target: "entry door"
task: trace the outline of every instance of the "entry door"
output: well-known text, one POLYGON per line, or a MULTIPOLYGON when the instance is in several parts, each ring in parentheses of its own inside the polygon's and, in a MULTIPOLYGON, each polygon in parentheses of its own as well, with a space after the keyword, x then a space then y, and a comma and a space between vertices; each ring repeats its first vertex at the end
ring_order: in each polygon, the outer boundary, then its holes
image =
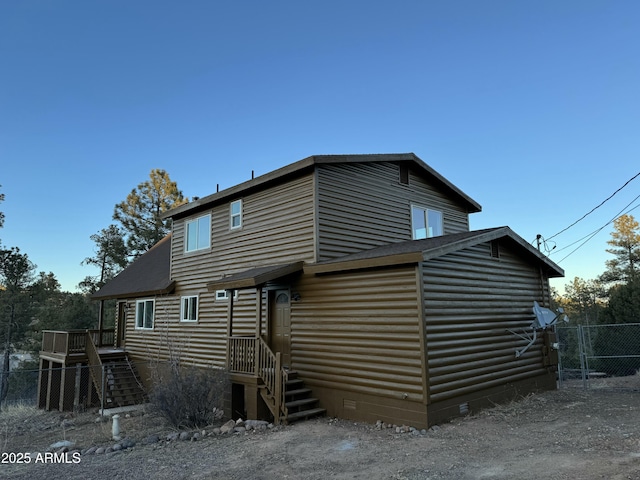
POLYGON ((291 345, 290 341, 291 333, 290 300, 288 290, 276 290, 273 294, 270 310, 270 341, 272 350, 276 353, 280 351, 283 366, 291 366, 291 345))

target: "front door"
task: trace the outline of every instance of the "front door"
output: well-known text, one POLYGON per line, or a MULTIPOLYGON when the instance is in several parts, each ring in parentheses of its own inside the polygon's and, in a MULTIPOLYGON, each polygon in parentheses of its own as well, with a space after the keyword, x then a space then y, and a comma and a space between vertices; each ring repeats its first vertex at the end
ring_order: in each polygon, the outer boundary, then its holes
POLYGON ((290 343, 291 331, 290 302, 288 290, 275 290, 273 294, 270 306, 269 324, 270 340, 271 347, 274 353, 280 352, 283 366, 291 366, 291 341, 290 343))

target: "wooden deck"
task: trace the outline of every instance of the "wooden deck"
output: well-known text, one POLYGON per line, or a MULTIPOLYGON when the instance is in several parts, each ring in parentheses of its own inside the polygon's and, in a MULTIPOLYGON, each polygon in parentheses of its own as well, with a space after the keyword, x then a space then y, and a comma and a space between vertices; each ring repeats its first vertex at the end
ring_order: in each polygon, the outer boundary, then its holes
POLYGON ((38 388, 38 406, 47 410, 56 409, 61 411, 74 410, 83 406, 100 405, 104 408, 131 405, 144 401, 145 393, 140 382, 134 365, 130 362, 125 349, 114 347, 114 329, 99 330, 44 331, 42 347, 40 354, 40 370, 38 388))

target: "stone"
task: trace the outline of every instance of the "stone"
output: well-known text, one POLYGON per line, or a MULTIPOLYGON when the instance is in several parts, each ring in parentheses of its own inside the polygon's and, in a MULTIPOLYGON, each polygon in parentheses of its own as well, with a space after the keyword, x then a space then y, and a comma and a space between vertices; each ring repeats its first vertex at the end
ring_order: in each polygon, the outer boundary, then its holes
POLYGON ((221 429, 219 427, 215 427, 212 431, 212 434, 217 435, 221 434, 221 429))
POLYGON ((103 447, 99 447, 95 450, 95 454, 104 454, 105 452, 105 448, 103 447))
POLYGON ((107 447, 104 451, 105 454, 108 454, 113 452, 113 449, 111 447, 107 447))
POLYGON ((134 440, 129 438, 124 438, 120 443, 123 449, 126 449, 131 448, 135 446, 135 442, 134 440))
POLYGON ((179 440, 184 441, 190 440, 192 436, 191 432, 188 432, 184 431, 179 433, 179 440))
POLYGON ((59 449, 65 447, 69 448, 70 447, 74 446, 74 442, 63 440, 65 441, 54 442, 56 443, 51 444, 49 448, 55 450, 55 449, 59 449))
POLYGON ((235 428, 235 424, 236 425, 234 420, 230 420, 220 427, 220 432, 224 434, 225 433, 231 432, 235 428))
POLYGON ((429 430, 434 433, 439 431, 440 429, 441 428, 437 425, 433 425, 429 430))
POLYGON ((93 446, 86 449, 81 452, 81 455, 90 455, 95 453, 97 449, 97 447, 93 446))
POLYGON ((426 435, 427 434, 427 430, 425 429, 423 429, 419 432, 423 435, 426 435))
POLYGON ((118 443, 117 443, 112 446, 113 451, 118 451, 122 450, 122 445, 118 443))
POLYGON ((245 423, 242 418, 240 418, 235 422, 235 426, 239 427, 243 427, 245 424, 245 423))
POLYGON ((177 432, 171 432, 173 433, 169 433, 166 438, 167 441, 175 441, 179 439, 179 435, 181 435, 177 432))
POLYGON ((198 432, 196 432, 192 435, 191 440, 192 441, 197 441, 203 436, 198 432))
POLYGON ((241 427, 235 427, 233 431, 235 432, 233 433, 244 433, 246 432, 246 428, 243 426, 239 426, 241 427))
POLYGON ((108 417, 104 416, 99 416, 95 419, 95 423, 105 423, 109 421, 108 417))

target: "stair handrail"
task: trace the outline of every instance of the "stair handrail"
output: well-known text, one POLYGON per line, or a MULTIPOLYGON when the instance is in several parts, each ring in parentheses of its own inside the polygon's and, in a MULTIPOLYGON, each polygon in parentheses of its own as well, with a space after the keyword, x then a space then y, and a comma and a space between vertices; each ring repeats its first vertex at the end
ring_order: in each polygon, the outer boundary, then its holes
POLYGON ((276 423, 280 423, 281 418, 286 416, 286 412, 284 389, 286 378, 286 372, 282 367, 281 352, 274 353, 262 338, 256 337, 256 351, 255 374, 262 379, 268 391, 274 398, 275 407, 278 412, 273 412, 276 423))
POLYGON ((133 365, 128 355, 124 355, 128 366, 136 382, 143 393, 144 395, 145 389, 140 380, 139 380, 135 369, 134 371, 133 365))
POLYGON ((85 345, 89 368, 93 379, 95 387, 102 404, 103 404, 103 365, 96 346, 93 340, 92 335, 88 330, 86 333, 86 340, 85 345))

